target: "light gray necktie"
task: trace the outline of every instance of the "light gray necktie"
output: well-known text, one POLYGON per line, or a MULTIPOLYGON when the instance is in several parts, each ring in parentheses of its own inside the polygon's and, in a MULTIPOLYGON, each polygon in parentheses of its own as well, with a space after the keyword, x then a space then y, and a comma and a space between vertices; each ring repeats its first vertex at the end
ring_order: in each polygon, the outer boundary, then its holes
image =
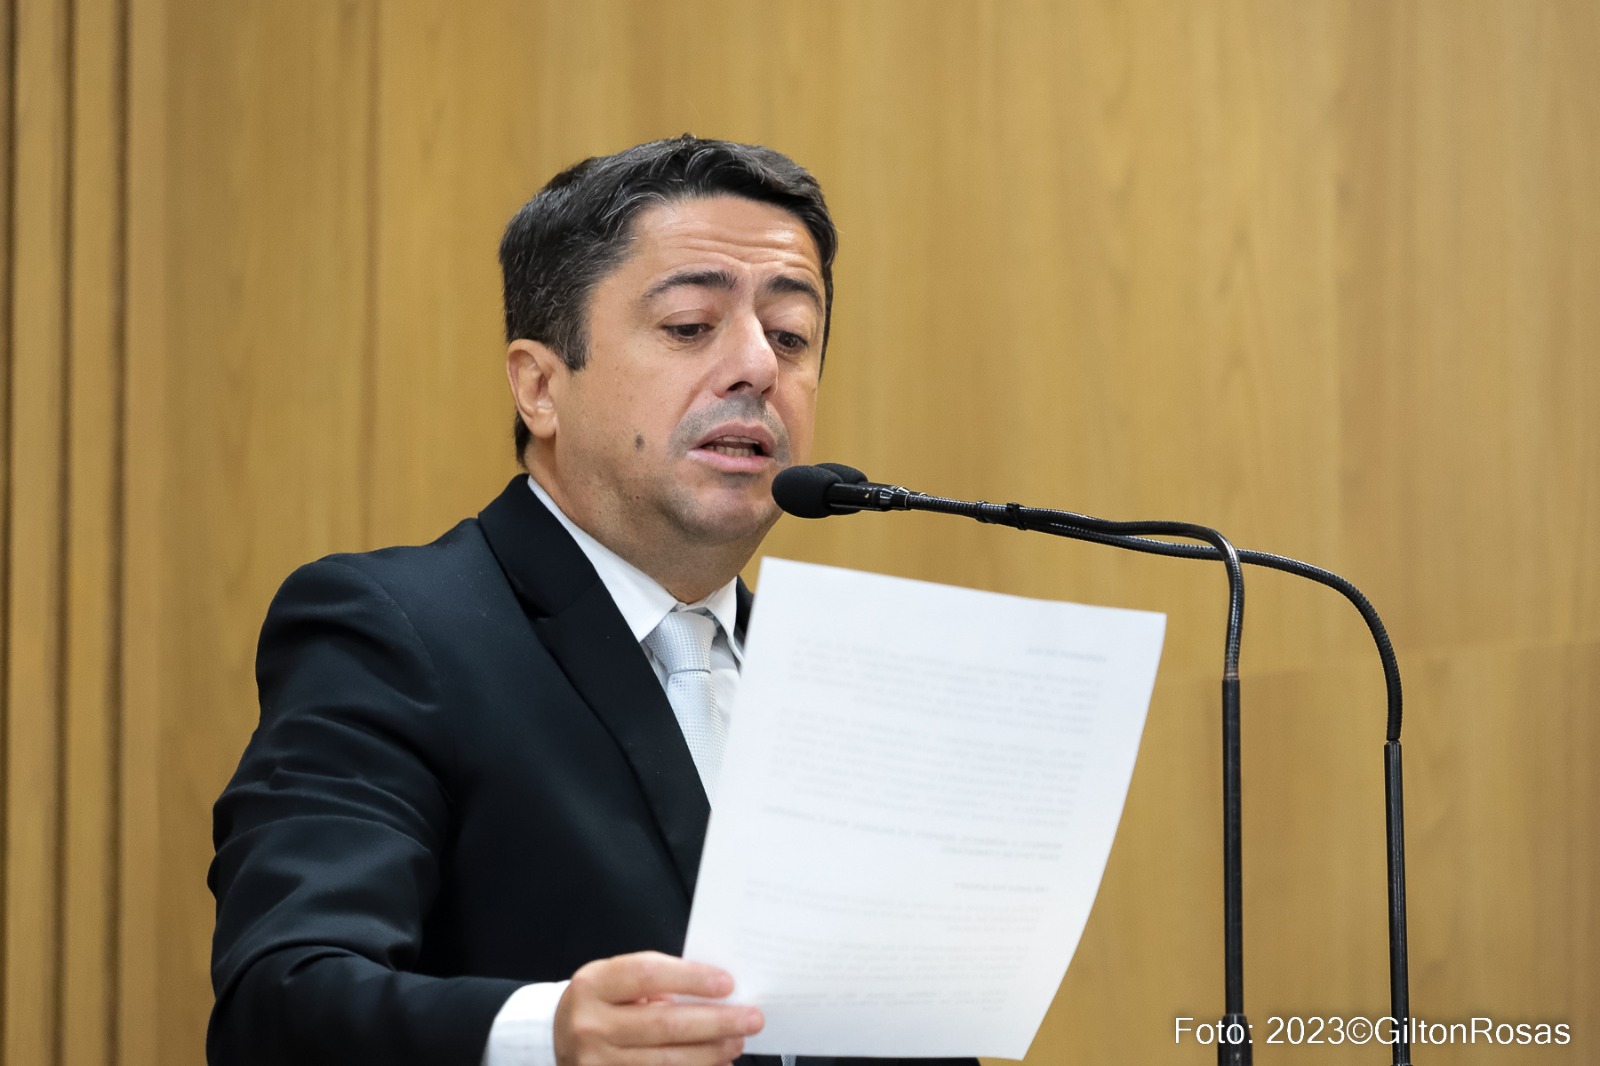
MULTIPOLYGON (((702 610, 674 610, 665 616, 644 642, 667 672, 666 691, 708 796, 713 795, 726 741, 726 722, 717 702, 711 676, 711 648, 719 627, 715 619, 702 610)), ((795 1066, 795 1055, 781 1055, 782 1066, 795 1066)))
POLYGON ((726 740, 726 723, 717 702, 711 674, 711 650, 718 628, 716 621, 705 611, 675 610, 666 615, 645 640, 645 644, 667 671, 666 692, 689 748, 707 795, 712 796, 719 772, 726 740))

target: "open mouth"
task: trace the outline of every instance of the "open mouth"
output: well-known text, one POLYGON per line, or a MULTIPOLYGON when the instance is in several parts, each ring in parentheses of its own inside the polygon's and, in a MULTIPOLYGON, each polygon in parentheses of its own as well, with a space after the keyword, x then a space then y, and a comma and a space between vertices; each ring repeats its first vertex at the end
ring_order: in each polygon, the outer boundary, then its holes
POLYGON ((763 443, 753 438, 738 436, 722 436, 713 439, 699 446, 700 448, 723 455, 739 458, 763 457, 767 455, 767 450, 763 443))

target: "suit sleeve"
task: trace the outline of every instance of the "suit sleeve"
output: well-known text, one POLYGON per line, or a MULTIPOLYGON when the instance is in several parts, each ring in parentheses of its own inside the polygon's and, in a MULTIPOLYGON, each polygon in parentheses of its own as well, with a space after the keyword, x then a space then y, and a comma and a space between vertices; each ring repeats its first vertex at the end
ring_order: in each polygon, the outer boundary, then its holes
POLYGON ((215 856, 208 880, 218 902, 212 968, 216 1000, 206 1041, 210 1066, 427 1063, 478 1066, 493 1017, 519 983, 500 979, 430 976, 416 972, 425 920, 439 885, 439 862, 451 836, 454 740, 429 653, 408 617, 377 581, 350 565, 332 558, 304 567, 286 581, 268 612, 256 660, 262 719, 214 812, 215 856))

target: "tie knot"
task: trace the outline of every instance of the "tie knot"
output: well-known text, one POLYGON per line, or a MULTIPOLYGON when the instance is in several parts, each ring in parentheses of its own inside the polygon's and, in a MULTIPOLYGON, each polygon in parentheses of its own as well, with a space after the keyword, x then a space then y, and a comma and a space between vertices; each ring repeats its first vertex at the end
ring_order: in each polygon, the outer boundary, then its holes
POLYGON ((646 639, 645 643, 670 675, 688 671, 710 671, 710 652, 718 628, 716 620, 702 610, 687 611, 676 609, 666 615, 646 639))

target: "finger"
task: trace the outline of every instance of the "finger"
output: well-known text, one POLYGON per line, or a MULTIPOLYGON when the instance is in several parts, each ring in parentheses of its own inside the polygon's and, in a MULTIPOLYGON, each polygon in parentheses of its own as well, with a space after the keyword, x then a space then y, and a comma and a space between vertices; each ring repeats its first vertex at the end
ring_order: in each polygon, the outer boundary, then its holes
POLYGON ((764 1023, 761 1011, 751 1006, 688 1003, 650 1003, 610 1008, 604 1021, 608 1043, 622 1047, 659 1047, 718 1043, 751 1035, 760 1031, 764 1023))
POLYGON ((733 990, 732 976, 719 968, 654 952, 642 952, 597 961, 582 967, 572 978, 580 993, 609 1003, 620 1004, 666 995, 683 995, 721 999, 733 990))
POLYGON ((727 1040, 708 1045, 703 1044, 684 1048, 684 1061, 679 1066, 723 1066, 731 1063, 744 1053, 745 1042, 741 1037, 727 1040))
POLYGON ((724 1066, 743 1054, 744 1042, 741 1038, 707 1044, 685 1045, 671 1047, 618 1049, 617 1058, 618 1066, 724 1066))

